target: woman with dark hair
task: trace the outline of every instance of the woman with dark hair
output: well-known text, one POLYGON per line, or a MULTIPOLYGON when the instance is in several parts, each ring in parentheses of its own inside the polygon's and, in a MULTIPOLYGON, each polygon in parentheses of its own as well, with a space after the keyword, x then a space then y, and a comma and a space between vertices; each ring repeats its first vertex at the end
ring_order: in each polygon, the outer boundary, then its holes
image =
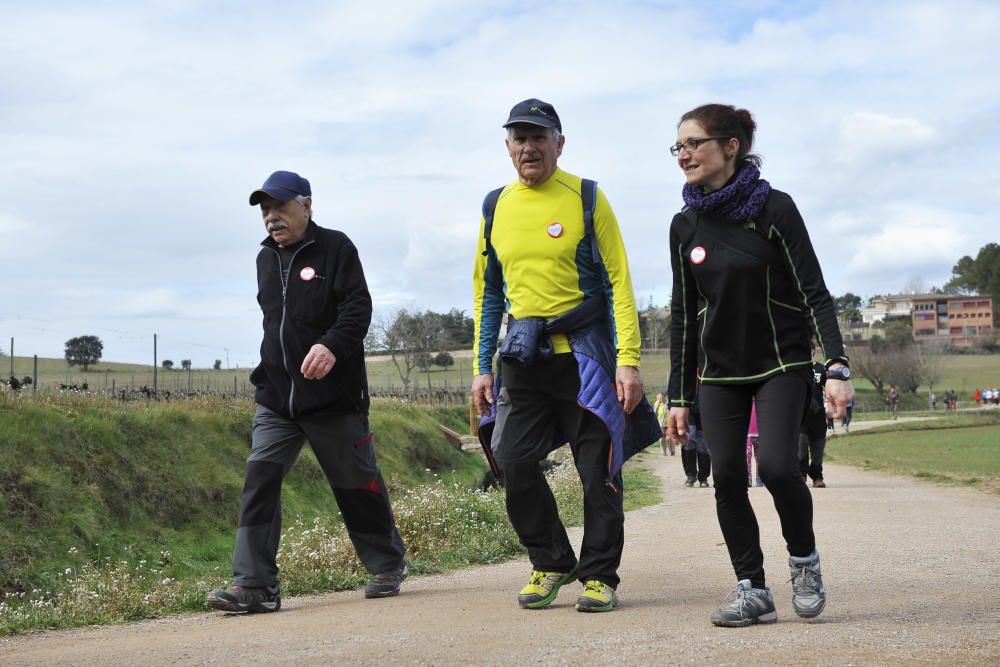
POLYGON ((680 119, 676 144, 670 148, 687 180, 682 192, 686 207, 671 221, 669 248, 673 273, 669 436, 682 444, 688 433, 689 408, 698 379, 701 422, 712 455, 717 513, 738 583, 710 618, 715 625, 735 627, 774 622, 778 616, 766 584, 758 525, 747 492, 744 451, 752 404, 756 403, 760 437, 759 474, 774 500, 789 554, 795 613, 806 618, 815 617, 824 609, 826 597, 814 535, 811 496, 798 470, 798 436, 810 393, 811 338, 814 334, 825 359, 828 399, 839 417, 854 393, 833 303, 801 217, 791 197, 772 188, 759 174, 760 158, 750 152, 756 124, 747 110, 711 103, 691 110, 680 119), (698 345, 703 349, 702 363, 696 377, 698 345))

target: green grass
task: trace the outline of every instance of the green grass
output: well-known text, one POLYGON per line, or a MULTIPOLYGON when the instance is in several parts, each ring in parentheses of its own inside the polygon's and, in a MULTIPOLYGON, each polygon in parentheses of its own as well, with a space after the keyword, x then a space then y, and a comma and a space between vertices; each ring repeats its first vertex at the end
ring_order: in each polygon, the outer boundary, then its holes
POLYGON ((874 429, 838 436, 827 441, 826 455, 827 461, 915 477, 938 483, 966 486, 1000 495, 1000 422, 995 415, 991 415, 955 416, 939 420, 892 425, 892 430, 874 429))
MULTIPOLYGON (((201 399, 180 404, 128 403, 83 396, 14 396, 0 393, 0 552, 0 635, 40 628, 120 622, 203 608, 208 589, 226 584, 252 413, 250 402, 201 399)), ((523 553, 505 515, 502 492, 477 490, 486 468, 480 455, 456 451, 436 429, 439 422, 459 431, 467 427, 465 407, 427 408, 391 401, 375 401, 371 417, 381 465, 392 492, 398 523, 416 573, 443 571, 472 564, 504 560, 523 553)), ((294 594, 355 587, 367 579, 339 522, 333 497, 315 459, 307 448, 283 485, 284 530, 279 561, 284 592, 294 594)), ((555 468, 552 485, 567 525, 582 522, 582 489, 572 464, 555 468)), ((659 502, 657 479, 634 460, 624 470, 628 509, 659 502)))
MULTIPOLYGON (((250 402, 207 399, 177 403, 119 403, 90 396, 0 396, 0 525, 0 591, 24 590, 49 584, 53 573, 65 570, 66 552, 75 547, 80 563, 133 548, 139 558, 156 561, 162 548, 172 549, 170 577, 225 562, 232 547, 232 531, 237 519, 245 459, 249 449, 253 406, 250 402)), ((392 401, 376 401, 371 416, 381 466, 392 487, 411 487, 443 475, 465 486, 476 486, 485 470, 480 456, 455 450, 436 429, 440 422, 458 431, 467 428, 464 408, 419 408, 392 401)), ((284 484, 283 505, 287 519, 337 513, 325 476, 307 447, 284 484)))

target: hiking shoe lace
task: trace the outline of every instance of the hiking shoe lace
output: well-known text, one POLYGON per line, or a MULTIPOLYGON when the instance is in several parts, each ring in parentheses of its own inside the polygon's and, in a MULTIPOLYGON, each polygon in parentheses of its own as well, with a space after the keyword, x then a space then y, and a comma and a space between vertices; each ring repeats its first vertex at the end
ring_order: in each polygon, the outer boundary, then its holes
POLYGON ((558 572, 533 570, 529 578, 528 584, 521 589, 518 595, 518 604, 523 608, 535 609, 547 606, 555 600, 560 587, 574 580, 576 575, 576 567, 569 572, 558 572))
POLYGON ((807 557, 789 557, 789 563, 793 593, 792 602, 795 613, 800 617, 811 618, 819 615, 824 609, 826 602, 826 592, 822 581, 820 560, 818 552, 814 551, 807 557))
POLYGON ((753 588, 749 579, 745 579, 738 582, 737 587, 731 590, 720 604, 719 608, 711 614, 711 621, 714 625, 724 627, 745 627, 756 623, 765 624, 776 622, 777 616, 772 596, 768 588, 753 588))
POLYGON ((610 586, 599 580, 587 580, 584 585, 584 591, 578 599, 575 607, 577 611, 584 612, 603 612, 613 610, 618 604, 619 600, 614 589, 610 586))

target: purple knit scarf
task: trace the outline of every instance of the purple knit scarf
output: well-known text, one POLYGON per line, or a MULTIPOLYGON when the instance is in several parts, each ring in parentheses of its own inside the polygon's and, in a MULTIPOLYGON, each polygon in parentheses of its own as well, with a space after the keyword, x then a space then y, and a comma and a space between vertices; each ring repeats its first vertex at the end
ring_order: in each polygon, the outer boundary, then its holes
POLYGON ((704 193, 701 186, 690 184, 683 185, 682 195, 684 202, 693 209, 731 222, 742 223, 755 219, 763 207, 771 189, 769 182, 761 179, 759 170, 755 164, 745 161, 736 174, 723 188, 708 194, 704 193))

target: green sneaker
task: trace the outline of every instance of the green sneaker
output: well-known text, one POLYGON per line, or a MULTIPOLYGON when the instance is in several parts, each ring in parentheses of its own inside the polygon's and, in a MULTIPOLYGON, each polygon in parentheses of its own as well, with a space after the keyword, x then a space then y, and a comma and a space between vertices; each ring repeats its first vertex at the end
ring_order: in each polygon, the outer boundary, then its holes
POLYGON ((575 607, 577 611, 584 612, 604 612, 613 610, 618 604, 618 599, 615 590, 608 585, 598 580, 587 580, 584 585, 584 591, 578 599, 575 607))
POLYGON ((576 572, 575 566, 569 573, 560 572, 532 571, 528 584, 518 593, 518 604, 523 608, 535 609, 546 607, 555 600, 560 587, 574 580, 576 572))

